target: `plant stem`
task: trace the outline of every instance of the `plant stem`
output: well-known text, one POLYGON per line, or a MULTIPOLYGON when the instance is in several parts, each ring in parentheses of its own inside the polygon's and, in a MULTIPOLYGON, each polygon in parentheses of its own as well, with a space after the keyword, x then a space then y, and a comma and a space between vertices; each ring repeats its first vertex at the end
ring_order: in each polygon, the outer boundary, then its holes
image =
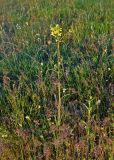
POLYGON ((61 89, 60 78, 60 43, 58 40, 57 45, 57 49, 58 63, 58 129, 60 127, 61 119, 61 114, 60 116, 61 108, 61 94, 60 87, 61 89))

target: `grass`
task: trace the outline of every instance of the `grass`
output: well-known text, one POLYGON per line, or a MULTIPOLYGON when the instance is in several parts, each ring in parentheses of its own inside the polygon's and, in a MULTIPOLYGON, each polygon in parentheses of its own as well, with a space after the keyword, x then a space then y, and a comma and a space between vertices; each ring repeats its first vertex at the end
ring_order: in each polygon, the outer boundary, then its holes
POLYGON ((82 160, 86 159, 91 160, 113 160, 114 156, 113 145, 113 135, 114 117, 113 113, 114 103, 114 30, 114 4, 113 0, 60 0, 56 1, 52 0, 39 0, 17 1, 13 0, 7 1, 0 0, 0 87, 0 154, 1 160, 38 160, 42 159, 51 160, 55 159, 58 160, 82 160), (62 29, 62 39, 58 47, 54 37, 51 34, 50 28, 58 24, 62 29), (58 131, 58 123, 59 125, 59 134, 58 131))

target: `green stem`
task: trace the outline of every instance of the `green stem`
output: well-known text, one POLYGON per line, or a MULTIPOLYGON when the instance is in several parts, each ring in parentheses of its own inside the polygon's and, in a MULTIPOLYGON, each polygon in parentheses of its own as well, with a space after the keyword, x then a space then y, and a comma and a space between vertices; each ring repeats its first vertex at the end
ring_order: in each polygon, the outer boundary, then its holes
POLYGON ((60 87, 61 89, 60 78, 60 43, 58 40, 57 45, 57 49, 58 63, 58 128, 60 126, 61 120, 61 114, 60 116, 61 110, 61 94, 60 87))

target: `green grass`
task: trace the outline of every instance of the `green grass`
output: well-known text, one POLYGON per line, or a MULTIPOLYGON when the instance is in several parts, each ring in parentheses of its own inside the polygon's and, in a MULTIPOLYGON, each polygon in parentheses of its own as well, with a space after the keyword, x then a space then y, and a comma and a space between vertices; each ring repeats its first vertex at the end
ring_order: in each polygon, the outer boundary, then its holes
POLYGON ((113 113, 114 103, 114 32, 114 0, 68 0, 31 0, 25 1, 21 0, 17 1, 13 0, 0 0, 0 147, 1 149, 0 154, 1 160, 13 159, 20 160, 34 160, 39 159, 54 160, 52 159, 61 160, 82 160, 86 159, 113 160, 113 125, 114 117, 113 113), (63 33, 63 38, 60 46, 61 60, 60 71, 61 97, 61 120, 60 131, 58 135, 57 116, 58 112, 57 108, 58 104, 58 94, 57 59, 57 46, 55 40, 51 35, 50 31, 50 27, 56 24, 58 24, 62 27, 63 33))

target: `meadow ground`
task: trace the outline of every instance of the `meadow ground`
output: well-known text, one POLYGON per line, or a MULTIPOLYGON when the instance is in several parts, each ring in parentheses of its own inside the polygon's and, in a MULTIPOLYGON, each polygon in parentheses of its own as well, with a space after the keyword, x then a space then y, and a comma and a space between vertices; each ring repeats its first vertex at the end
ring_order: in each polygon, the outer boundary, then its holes
POLYGON ((113 160, 114 152, 113 136, 114 118, 113 110, 114 108, 114 0, 8 0, 0 0, 0 160, 113 160))

